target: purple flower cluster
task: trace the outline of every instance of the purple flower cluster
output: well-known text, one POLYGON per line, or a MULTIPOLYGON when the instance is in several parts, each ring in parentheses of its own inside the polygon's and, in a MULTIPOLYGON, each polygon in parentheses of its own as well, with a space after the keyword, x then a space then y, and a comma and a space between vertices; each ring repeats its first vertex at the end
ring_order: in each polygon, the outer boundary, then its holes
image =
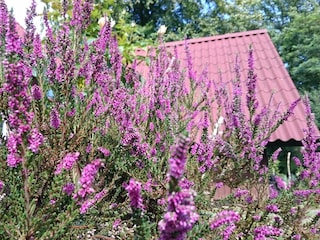
POLYGON ((41 100, 42 96, 42 93, 40 87, 37 85, 33 85, 31 89, 32 96, 34 100, 39 101, 37 100, 41 100))
POLYGON ((287 185, 285 181, 279 176, 275 176, 275 180, 276 184, 279 189, 283 190, 287 189, 287 185))
POLYGON ((277 205, 273 204, 268 204, 266 207, 266 211, 267 211, 271 213, 275 213, 279 212, 279 209, 277 205))
POLYGON ((28 150, 29 148, 32 152, 37 153, 39 148, 43 143, 44 142, 44 138, 42 134, 41 134, 37 128, 33 128, 35 129, 32 129, 28 139, 29 145, 28 150))
POLYGON ((194 182, 190 181, 186 178, 182 178, 179 182, 179 186, 183 189, 189 189, 193 187, 194 186, 194 182))
POLYGON ((107 149, 102 147, 98 147, 98 150, 102 153, 104 153, 102 154, 106 157, 110 156, 110 151, 107 149))
POLYGON ((283 231, 281 229, 271 226, 260 226, 254 229, 254 240, 266 240, 268 236, 269 237, 280 237, 282 235, 283 231))
POLYGON ((238 198, 242 198, 240 197, 244 196, 250 195, 250 192, 246 189, 242 189, 238 188, 234 193, 234 197, 238 198))
POLYGON ((169 195, 168 200, 168 208, 162 220, 158 223, 158 227, 160 232, 160 240, 165 240, 172 239, 181 240, 185 239, 188 231, 192 229, 193 225, 198 221, 199 216, 196 211, 196 208, 194 204, 194 193, 190 190, 185 189, 178 192, 174 192, 169 195))
POLYGON ((301 198, 306 198, 312 194, 316 194, 320 195, 320 189, 304 189, 302 190, 294 190, 294 195, 301 198))
POLYGON ((85 214, 88 210, 90 208, 96 203, 100 200, 105 196, 107 192, 106 190, 102 190, 102 191, 96 194, 93 199, 89 199, 85 201, 81 204, 80 211, 81 214, 85 214))
POLYGON ((78 0, 74 0, 73 3, 73 12, 71 22, 70 21, 71 26, 74 26, 78 31, 85 30, 87 27, 90 21, 90 16, 93 6, 93 1, 91 0, 84 0, 86 1, 78 0))
POLYGON ((21 144, 21 139, 15 135, 14 134, 10 134, 7 141, 8 154, 7 157, 7 163, 9 167, 16 167, 21 161, 22 163, 22 159, 20 156, 18 149, 18 144, 21 144))
POLYGON ((0 4, 0 46, 1 54, 4 49, 3 48, 5 44, 5 42, 3 42, 3 39, 5 39, 6 33, 7 32, 8 16, 9 15, 8 13, 7 6, 4 1, 1 1, 0 4))
POLYGON ((4 182, 0 180, 0 192, 2 190, 4 186, 4 182))
POLYGON ((226 227, 222 233, 221 231, 221 235, 223 235, 223 239, 226 240, 228 240, 232 234, 236 227, 235 223, 239 221, 240 221, 241 217, 240 217, 239 213, 236 212, 232 210, 225 210, 221 212, 216 216, 215 220, 212 221, 210 225, 210 229, 213 230, 225 225, 226 227))
POLYGON ((278 157, 280 153, 282 150, 283 149, 279 148, 272 154, 272 158, 271 156, 272 160, 276 161, 277 159, 278 161, 278 157))
POLYGON ((269 198, 271 199, 275 199, 279 194, 278 190, 272 185, 270 185, 269 188, 269 198))
POLYGON ((8 122, 10 129, 10 135, 7 144, 8 151, 7 160, 8 167, 16 167, 23 159, 23 152, 20 146, 22 144, 24 136, 29 133, 31 124, 33 119, 33 114, 30 110, 31 106, 31 97, 28 90, 29 81, 31 77, 31 70, 23 60, 17 60, 19 56, 22 56, 22 42, 17 33, 15 28, 16 24, 14 19, 10 16, 9 21, 9 25, 6 34, 6 50, 5 54, 7 58, 3 61, 5 80, 5 82, 1 91, 5 91, 8 96, 8 116, 9 114, 8 122))
POLYGON ((80 198, 85 198, 87 195, 92 193, 96 191, 92 188, 92 184, 99 169, 102 165, 102 163, 100 159, 96 159, 91 163, 87 165, 83 168, 81 176, 79 182, 80 180, 81 187, 77 193, 74 197, 75 198, 82 197, 80 198))
POLYGON ((249 110, 251 115, 253 115, 255 111, 258 107, 258 102, 256 98, 256 90, 257 76, 254 71, 254 65, 253 50, 251 47, 249 51, 248 65, 248 69, 249 69, 248 73, 247 90, 247 94, 246 98, 247 102, 247 106, 249 110))
POLYGON ((69 196, 71 196, 74 191, 75 187, 73 183, 68 183, 64 185, 62 190, 69 196))
POLYGON ((60 162, 57 166, 56 169, 55 174, 57 175, 61 173, 63 169, 67 170, 71 170, 74 164, 78 159, 80 155, 79 151, 74 153, 69 153, 65 155, 65 156, 60 162))
POLYGON ((311 112, 311 109, 309 100, 306 96, 303 100, 305 106, 307 119, 307 129, 304 129, 305 137, 302 142, 304 147, 302 151, 303 157, 303 164, 304 170, 301 172, 300 177, 302 179, 308 179, 310 187, 317 186, 320 181, 320 155, 317 151, 319 144, 317 142, 317 138, 315 130, 314 121, 314 116, 311 112))
POLYGON ((174 148, 174 152, 169 160, 169 173, 170 177, 172 177, 176 179, 180 179, 183 175, 184 174, 185 166, 187 158, 187 154, 188 148, 189 139, 185 137, 181 137, 175 149, 174 148))
POLYGON ((131 178, 129 182, 130 183, 126 185, 125 188, 128 193, 128 194, 130 201, 130 206, 135 209, 139 209, 143 210, 144 208, 143 200, 141 195, 142 185, 141 183, 132 178, 131 178))
POLYGON ((56 108, 52 109, 52 110, 50 114, 50 126, 54 129, 58 129, 60 127, 61 123, 61 122, 58 110, 56 108))

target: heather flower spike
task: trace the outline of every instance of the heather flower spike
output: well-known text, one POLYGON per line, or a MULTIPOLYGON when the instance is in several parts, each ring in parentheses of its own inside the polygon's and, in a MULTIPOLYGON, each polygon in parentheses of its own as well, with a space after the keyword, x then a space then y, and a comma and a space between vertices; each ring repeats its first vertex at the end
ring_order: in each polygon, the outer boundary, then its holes
POLYGON ((183 179, 182 179, 185 169, 187 157, 187 152, 189 148, 189 138, 185 136, 180 136, 176 148, 175 148, 171 158, 169 160, 169 178, 170 176, 169 185, 168 196, 167 200, 168 204, 167 212, 165 213, 163 218, 158 224, 158 228, 160 232, 160 240, 175 239, 180 239, 182 240, 186 238, 187 232, 191 230, 193 226, 198 220, 199 216, 197 213, 194 201, 195 192, 189 187, 182 189, 181 190, 179 185, 183 185, 183 179))
POLYGON ((187 155, 189 147, 189 138, 185 136, 181 136, 178 141, 178 142, 170 159, 169 160, 169 173, 170 177, 177 179, 179 179, 183 176, 187 159, 187 155))
POLYGON ((143 210, 144 209, 143 200, 141 195, 142 185, 141 183, 132 178, 131 178, 128 185, 125 188, 128 193, 128 194, 130 201, 130 206, 135 209, 139 209, 143 210))

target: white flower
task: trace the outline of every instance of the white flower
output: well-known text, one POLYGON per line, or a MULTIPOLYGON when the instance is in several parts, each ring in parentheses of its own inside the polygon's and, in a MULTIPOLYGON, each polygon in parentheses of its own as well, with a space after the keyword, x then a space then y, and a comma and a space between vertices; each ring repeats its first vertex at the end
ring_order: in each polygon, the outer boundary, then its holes
POLYGON ((101 29, 105 24, 106 22, 110 22, 110 26, 112 29, 115 25, 116 23, 110 16, 110 20, 109 17, 101 17, 98 22, 98 23, 101 29))
POLYGON ((162 35, 166 33, 167 27, 165 25, 161 25, 158 31, 156 32, 160 35, 162 35))

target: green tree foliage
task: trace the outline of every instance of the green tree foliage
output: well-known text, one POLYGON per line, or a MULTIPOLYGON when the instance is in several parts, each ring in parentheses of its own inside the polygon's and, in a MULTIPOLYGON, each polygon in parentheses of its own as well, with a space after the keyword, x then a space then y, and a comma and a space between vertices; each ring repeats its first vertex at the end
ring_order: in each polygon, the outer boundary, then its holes
POLYGON ((320 60, 318 54, 320 50, 320 24, 319 26, 320 18, 320 9, 318 5, 314 10, 304 13, 296 13, 292 15, 293 17, 292 21, 283 30, 279 35, 277 42, 279 45, 280 52, 284 61, 288 64, 288 68, 294 81, 299 89, 310 90, 319 88, 318 79, 320 79, 320 60))
POLYGON ((320 46, 320 36, 319 38, 320 30, 320 7, 319 2, 311 1, 303 1, 303 4, 301 3, 300 7, 292 8, 288 15, 289 22, 284 24, 280 32, 274 36, 274 39, 282 58, 285 63, 290 74, 298 89, 303 93, 307 93, 310 97, 312 108, 315 113, 315 117, 317 125, 320 126, 320 109, 318 105, 319 99, 319 93, 320 87, 319 83, 320 77, 320 60, 319 56, 320 46))

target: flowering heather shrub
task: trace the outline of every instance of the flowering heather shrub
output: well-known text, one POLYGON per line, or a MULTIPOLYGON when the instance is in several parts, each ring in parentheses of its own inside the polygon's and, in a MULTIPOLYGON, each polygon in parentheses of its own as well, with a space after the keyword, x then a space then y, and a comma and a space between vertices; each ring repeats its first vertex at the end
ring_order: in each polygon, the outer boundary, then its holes
POLYGON ((181 69, 177 51, 168 53, 160 40, 158 49, 151 49, 147 57, 148 73, 142 76, 138 74, 138 60, 129 65, 123 64, 116 38, 112 33, 108 21, 102 28, 95 40, 89 43, 85 36, 85 30, 88 25, 93 4, 93 0, 73 0, 73 17, 66 17, 67 1, 63 1, 62 20, 53 26, 48 21, 47 13, 43 14, 46 36, 42 39, 36 34, 32 19, 35 15, 35 1, 27 12, 25 37, 21 39, 16 32, 14 19, 9 13, 4 2, 0 1, 0 108, 3 123, 9 134, 1 139, 0 152, 0 239, 76 239, 83 234, 93 231, 97 239, 108 237, 146 239, 263 239, 268 238, 297 239, 319 239, 319 214, 310 217, 310 209, 316 208, 319 197, 319 155, 316 151, 318 146, 314 133, 313 118, 307 98, 302 99, 305 105, 308 125, 303 143, 303 159, 294 159, 298 167, 298 181, 287 183, 275 176, 275 185, 269 185, 272 167, 276 161, 278 150, 270 160, 264 159, 264 151, 272 132, 291 116, 299 99, 284 113, 270 110, 268 106, 259 106, 256 96, 256 85, 257 77, 254 71, 253 49, 249 50, 248 75, 244 90, 240 75, 239 63, 235 67, 236 73, 232 92, 227 94, 223 85, 208 79, 206 74, 197 74, 192 67, 192 58, 186 45, 187 69, 181 69), (216 190, 227 186, 232 189, 232 194, 221 199, 213 199, 216 190), (213 102, 219 110, 216 125, 211 110, 213 102), (187 131, 190 137, 174 141, 187 131), (208 89, 214 85, 214 96, 209 96, 208 89))

